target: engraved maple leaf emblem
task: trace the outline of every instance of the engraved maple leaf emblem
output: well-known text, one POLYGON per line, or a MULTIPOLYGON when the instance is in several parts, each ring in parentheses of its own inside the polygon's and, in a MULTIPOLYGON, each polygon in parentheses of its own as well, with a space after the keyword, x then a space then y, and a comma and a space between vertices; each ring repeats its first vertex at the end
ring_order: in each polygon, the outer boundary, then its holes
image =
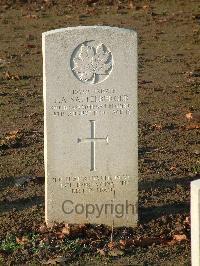
POLYGON ((103 44, 98 45, 96 48, 89 46, 85 44, 82 44, 80 48, 80 53, 79 51, 78 56, 73 59, 74 65, 73 69, 80 80, 84 82, 88 82, 95 83, 98 76, 101 75, 108 75, 110 70, 112 66, 111 53, 107 50, 103 44))

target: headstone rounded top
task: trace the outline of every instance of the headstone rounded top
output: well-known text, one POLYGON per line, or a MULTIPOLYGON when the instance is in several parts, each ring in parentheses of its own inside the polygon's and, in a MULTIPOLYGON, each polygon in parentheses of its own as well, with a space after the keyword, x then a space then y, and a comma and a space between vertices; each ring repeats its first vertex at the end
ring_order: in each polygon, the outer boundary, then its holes
POLYGON ((107 26, 96 25, 92 26, 83 26, 71 27, 63 28, 47 31, 42 33, 43 37, 47 36, 48 35, 59 33, 63 33, 67 31, 71 31, 90 30, 100 30, 111 31, 121 33, 130 33, 135 35, 136 36, 137 36, 137 32, 132 29, 124 28, 115 27, 107 26))

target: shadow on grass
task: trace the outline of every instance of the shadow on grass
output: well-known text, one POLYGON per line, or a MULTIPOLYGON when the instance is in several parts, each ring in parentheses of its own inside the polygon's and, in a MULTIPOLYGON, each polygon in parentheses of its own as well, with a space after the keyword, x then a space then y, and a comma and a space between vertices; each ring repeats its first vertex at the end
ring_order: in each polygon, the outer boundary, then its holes
POLYGON ((143 207, 139 208, 139 221, 141 221, 143 223, 148 222, 152 220, 157 219, 162 216, 165 216, 179 214, 188 214, 189 216, 189 209, 190 205, 187 201, 186 203, 181 203, 167 204, 165 205, 152 207, 144 208, 143 207))
POLYGON ((36 184, 44 184, 44 177, 42 176, 30 176, 26 175, 28 176, 14 177, 8 177, 0 179, 0 191, 6 190, 7 188, 16 187, 24 187, 30 183, 28 182, 34 182, 36 184))
POLYGON ((178 185, 184 186, 188 186, 189 189, 190 183, 191 182, 195 180, 200 179, 200 175, 196 175, 195 177, 189 177, 187 176, 179 178, 180 177, 176 177, 172 179, 165 179, 149 180, 141 180, 139 183, 139 190, 147 190, 152 189, 152 190, 156 189, 173 188, 178 185))
POLYGON ((36 205, 44 205, 44 197, 40 196, 35 196, 33 197, 24 199, 20 199, 13 201, 9 201, 5 200, 0 202, 0 214, 2 214, 10 211, 17 210, 15 211, 20 211, 26 209, 28 209, 36 205))
MULTIPOLYGON (((163 206, 144 207, 140 206, 139 209, 139 221, 143 222, 147 222, 151 220, 156 219, 162 216, 167 215, 184 214, 188 214, 189 216, 190 208, 190 204, 187 199, 183 202, 178 202, 166 204, 161 205, 163 206)), ((173 190, 177 185, 183 186, 186 190, 190 191, 190 183, 195 180, 199 179, 200 177, 198 174, 197 176, 193 177, 185 177, 177 178, 177 177, 170 180, 162 179, 146 181, 147 180, 140 181, 139 186, 139 190, 156 190, 154 189, 160 190, 160 193, 162 193, 162 190, 168 188, 173 190)), ((140 199, 139 197, 139 201, 140 203, 140 199)))
POLYGON ((8 177, 0 179, 0 191, 2 191, 8 188, 9 187, 13 187, 15 183, 15 178, 13 177, 8 177))

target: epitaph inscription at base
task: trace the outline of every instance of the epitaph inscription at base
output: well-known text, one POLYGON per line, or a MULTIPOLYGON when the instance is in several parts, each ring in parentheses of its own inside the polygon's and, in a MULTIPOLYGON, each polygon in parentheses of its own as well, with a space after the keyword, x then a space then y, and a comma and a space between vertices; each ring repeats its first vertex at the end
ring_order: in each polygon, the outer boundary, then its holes
POLYGON ((81 27, 66 28, 43 33, 43 59, 44 105, 45 113, 44 117, 45 125, 45 203, 46 221, 49 225, 55 222, 104 224, 118 226, 135 226, 138 218, 137 211, 138 192, 137 147, 137 34, 131 30, 112 27, 97 26, 81 27))

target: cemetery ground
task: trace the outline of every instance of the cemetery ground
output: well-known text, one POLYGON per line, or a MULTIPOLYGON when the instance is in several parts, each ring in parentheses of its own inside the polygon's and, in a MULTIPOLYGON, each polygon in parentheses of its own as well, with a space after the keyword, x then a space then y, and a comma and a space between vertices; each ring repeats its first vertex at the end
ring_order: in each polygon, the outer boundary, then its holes
POLYGON ((1 130, 0 143, 0 265, 21 265, 27 263, 37 264, 41 263, 48 264, 74 265, 81 264, 92 265, 104 263, 118 265, 190 265, 190 182, 199 178, 200 165, 199 160, 200 149, 198 135, 200 127, 199 123, 200 51, 200 5, 198 0, 178 1, 119 1, 75 1, 14 1, 2 0, 0 6, 0 98, 1 130), (139 135, 139 222, 136 228, 120 228, 114 229, 101 225, 83 225, 57 224, 51 228, 46 228, 44 221, 44 184, 42 74, 41 34, 47 30, 78 25, 107 25, 135 29, 138 34, 138 53, 139 135))

